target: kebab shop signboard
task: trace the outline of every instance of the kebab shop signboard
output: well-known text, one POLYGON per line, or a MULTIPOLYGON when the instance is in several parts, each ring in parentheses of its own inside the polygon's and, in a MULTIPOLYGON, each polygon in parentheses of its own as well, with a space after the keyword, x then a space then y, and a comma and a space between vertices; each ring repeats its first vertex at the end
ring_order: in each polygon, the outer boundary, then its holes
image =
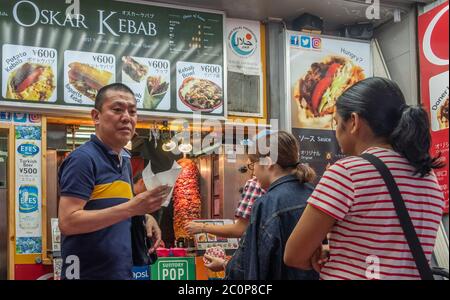
POLYGON ((110 0, 107 6, 100 0, 80 0, 78 6, 63 1, 29 0, 3 0, 0 9, 0 27, 5 31, 0 35, 1 79, 0 105, 65 111, 88 112, 93 105, 97 93, 103 86, 117 82, 125 83, 135 92, 138 108, 143 115, 186 116, 196 112, 217 117, 226 117, 224 85, 224 15, 219 12, 189 10, 180 8, 130 3, 110 0))
POLYGON ((432 9, 418 17, 419 48, 420 56, 421 97, 424 107, 428 110, 431 122, 432 148, 430 153, 434 156, 441 155, 442 159, 446 164, 444 168, 435 171, 439 182, 444 192, 444 197, 446 200, 445 213, 449 212, 449 139, 449 30, 449 1, 446 2, 432 9))
POLYGON ((372 59, 370 44, 366 42, 338 39, 321 36, 313 36, 296 32, 287 32, 288 77, 291 118, 290 126, 294 135, 299 139, 301 152, 301 162, 310 164, 320 175, 337 160, 343 157, 335 137, 333 119, 336 100, 348 88, 359 81, 373 76, 372 59))

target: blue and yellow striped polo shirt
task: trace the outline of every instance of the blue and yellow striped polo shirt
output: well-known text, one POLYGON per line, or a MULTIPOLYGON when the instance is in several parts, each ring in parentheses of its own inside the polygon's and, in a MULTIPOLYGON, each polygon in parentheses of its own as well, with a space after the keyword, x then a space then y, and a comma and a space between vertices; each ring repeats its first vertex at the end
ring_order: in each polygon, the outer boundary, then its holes
MULTIPOLYGON (((96 136, 92 135, 90 140, 72 152, 63 162, 59 171, 59 180, 61 196, 75 197, 86 201, 85 210, 101 210, 127 202, 132 198, 130 154, 124 149, 121 154, 122 162, 119 160, 119 156, 100 141, 96 136)), ((62 236, 63 279, 67 268, 66 257, 73 255, 78 256, 80 263, 80 279, 132 279, 131 222, 131 218, 98 231, 90 233, 70 236, 62 236)))

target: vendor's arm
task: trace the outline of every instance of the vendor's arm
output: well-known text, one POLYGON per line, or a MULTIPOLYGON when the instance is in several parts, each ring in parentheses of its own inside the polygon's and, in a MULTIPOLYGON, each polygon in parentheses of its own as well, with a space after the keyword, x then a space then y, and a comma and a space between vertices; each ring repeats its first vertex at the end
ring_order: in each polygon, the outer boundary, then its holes
POLYGON ((191 234, 195 234, 205 232, 203 233, 208 233, 222 237, 227 238, 241 238, 248 226, 249 220, 242 218, 237 218, 234 224, 218 225, 213 225, 204 223, 196 222, 191 222, 186 226, 186 230, 191 234))
POLYGON ((195 234, 203 232, 208 233, 227 238, 241 238, 246 231, 250 222, 251 212, 253 204, 259 197, 265 193, 265 192, 256 180, 248 180, 243 189, 244 191, 235 213, 236 220, 234 224, 220 225, 214 225, 192 222, 187 225, 186 230, 191 234, 195 234))

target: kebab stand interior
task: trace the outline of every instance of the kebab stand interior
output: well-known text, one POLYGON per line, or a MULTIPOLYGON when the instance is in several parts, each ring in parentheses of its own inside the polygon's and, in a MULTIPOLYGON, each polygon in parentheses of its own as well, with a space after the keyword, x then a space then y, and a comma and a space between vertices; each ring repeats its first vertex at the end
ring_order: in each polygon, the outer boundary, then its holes
MULTIPOLYGON (((172 131, 168 121, 154 121, 149 129, 143 128, 136 129, 138 134, 129 145, 132 156, 132 166, 134 175, 141 172, 145 178, 150 168, 152 176, 147 178, 154 183, 170 172, 176 177, 172 195, 159 211, 152 214, 158 222, 162 231, 163 244, 157 251, 158 259, 150 266, 137 266, 134 270, 135 279, 176 280, 187 280, 221 278, 225 274, 209 272, 204 266, 203 255, 208 248, 223 249, 227 256, 232 255, 238 246, 238 239, 226 239, 209 234, 198 234, 191 237, 184 229, 187 223, 194 220, 217 225, 233 223, 234 210, 240 197, 241 188, 250 175, 245 169, 246 155, 226 155, 224 145, 218 145, 194 154, 191 142, 185 143, 181 137, 176 144, 173 136, 186 134, 186 123, 181 132, 172 131), (220 147, 223 154, 214 154, 220 147)), ((50 251, 49 256, 60 266, 60 236, 57 226, 57 208, 59 197, 56 183, 58 166, 70 152, 70 148, 79 146, 85 140, 78 138, 82 136, 87 137, 93 129, 89 126, 71 126, 56 124, 48 124, 47 147, 47 210, 50 223, 48 228, 50 239, 48 243, 50 251)), ((201 137, 212 133, 204 132, 201 137)))

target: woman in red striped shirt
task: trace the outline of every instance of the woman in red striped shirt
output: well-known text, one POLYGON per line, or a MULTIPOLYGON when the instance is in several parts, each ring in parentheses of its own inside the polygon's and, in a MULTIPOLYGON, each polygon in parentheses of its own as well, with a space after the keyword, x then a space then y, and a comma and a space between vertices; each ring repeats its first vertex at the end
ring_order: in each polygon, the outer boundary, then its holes
POLYGON ((390 80, 376 77, 359 82, 347 90, 337 101, 335 118, 336 126, 336 136, 343 153, 350 156, 339 161, 326 171, 309 200, 308 205, 287 243, 284 258, 287 265, 304 269, 315 269, 320 272, 322 279, 420 279, 416 265, 400 224, 389 192, 380 174, 373 165, 357 155, 369 153, 381 159, 390 170, 401 193, 427 259, 430 261, 439 225, 443 214, 444 202, 443 195, 433 170, 442 166, 438 159, 430 157, 429 150, 431 142, 429 120, 426 112, 420 107, 407 106, 403 95, 397 84, 390 80), (326 251, 321 242, 328 237, 329 245, 326 251))

